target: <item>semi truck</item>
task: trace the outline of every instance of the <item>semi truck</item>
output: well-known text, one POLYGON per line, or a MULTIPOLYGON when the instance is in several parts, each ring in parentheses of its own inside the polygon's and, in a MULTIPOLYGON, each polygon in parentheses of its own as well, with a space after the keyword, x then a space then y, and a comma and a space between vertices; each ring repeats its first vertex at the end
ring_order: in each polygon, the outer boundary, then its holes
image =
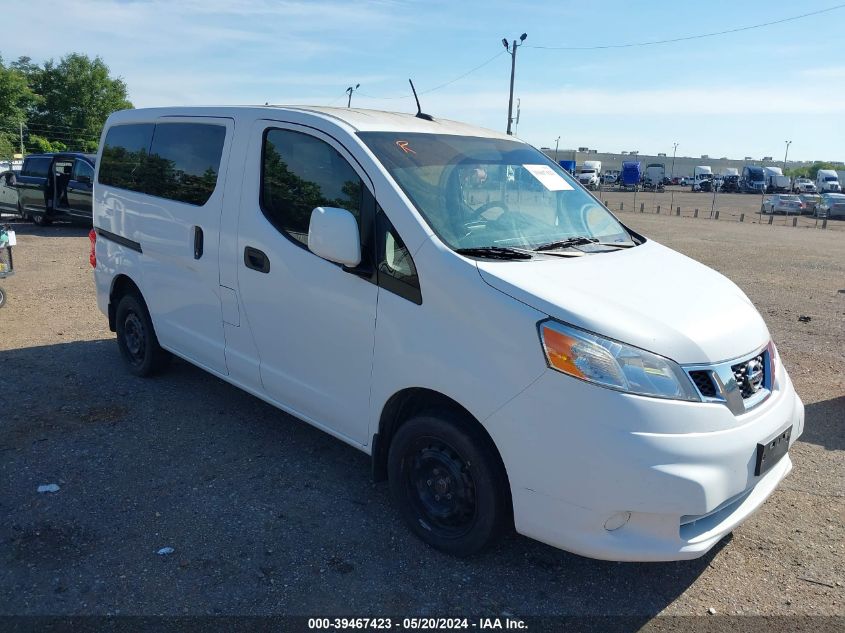
POLYGON ((764 193, 766 184, 764 172, 762 167, 758 165, 746 165, 743 169, 742 176, 740 182, 740 191, 747 193, 755 193, 760 194, 764 193))
POLYGON ((816 187, 819 193, 838 193, 842 191, 837 172, 835 170, 825 169, 819 169, 817 173, 816 182, 816 187))
POLYGON ((601 167, 602 165, 601 161, 585 161, 578 172, 578 179, 581 184, 591 190, 599 189, 600 181, 601 167))
POLYGON ((665 165, 662 163, 654 163, 646 165, 643 188, 652 190, 656 189, 660 190, 664 189, 665 170, 665 165))
POLYGON ((722 180, 720 188, 720 191, 724 193, 735 193, 739 191, 739 181, 740 177, 738 169, 729 167, 724 169, 722 173, 722 180))
POLYGON ((709 190, 712 184, 713 174, 710 166, 696 166, 694 169, 692 187, 692 191, 701 191, 703 182, 707 180, 705 189, 709 190))
POLYGON ((637 191, 639 188, 641 177, 642 179, 641 163, 637 161, 626 161, 622 163, 622 168, 619 180, 619 190, 632 190, 637 191))
POLYGON ((766 188, 766 193, 785 193, 789 191, 791 182, 789 178, 783 175, 782 169, 780 167, 770 166, 765 166, 763 170, 766 188))

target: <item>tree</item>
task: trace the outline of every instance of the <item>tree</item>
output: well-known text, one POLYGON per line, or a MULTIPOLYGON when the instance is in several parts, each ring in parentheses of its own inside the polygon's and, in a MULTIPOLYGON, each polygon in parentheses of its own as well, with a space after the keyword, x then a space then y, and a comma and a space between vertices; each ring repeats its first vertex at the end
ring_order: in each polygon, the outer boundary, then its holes
POLYGON ((60 141, 71 148, 86 151, 96 151, 101 130, 107 117, 114 111, 133 107, 127 96, 127 86, 121 78, 112 78, 108 67, 101 58, 72 53, 62 58, 58 63, 48 60, 41 69, 26 58, 20 58, 17 63, 17 72, 28 78, 31 88, 40 98, 31 110, 30 123, 34 131, 52 141, 60 141))
POLYGON ((38 98, 29 86, 26 75, 13 66, 7 68, 0 56, 0 155, 6 157, 19 148, 18 133, 20 124, 26 121, 30 112, 37 104, 38 98))

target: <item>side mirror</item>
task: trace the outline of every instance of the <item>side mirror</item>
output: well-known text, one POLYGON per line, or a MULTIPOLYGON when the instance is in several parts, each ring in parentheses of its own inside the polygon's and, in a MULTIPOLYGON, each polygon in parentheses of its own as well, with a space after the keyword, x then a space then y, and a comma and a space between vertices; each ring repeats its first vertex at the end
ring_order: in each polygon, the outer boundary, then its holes
POLYGON ((91 184, 92 181, 90 176, 84 175, 80 175, 77 179, 78 182, 86 184, 91 184))
POLYGON ((358 266, 361 260, 360 236, 357 222, 352 213, 344 209, 329 207, 317 207, 312 212, 310 220, 308 236, 308 247, 311 252, 324 259, 350 267, 358 266))

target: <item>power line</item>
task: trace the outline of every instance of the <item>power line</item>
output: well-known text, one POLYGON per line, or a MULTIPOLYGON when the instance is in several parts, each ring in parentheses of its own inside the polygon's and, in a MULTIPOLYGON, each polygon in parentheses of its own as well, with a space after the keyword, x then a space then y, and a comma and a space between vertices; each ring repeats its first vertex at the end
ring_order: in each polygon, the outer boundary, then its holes
MULTIPOLYGON (((502 55, 507 52, 501 49, 499 52, 480 64, 476 66, 464 73, 450 80, 436 86, 417 92, 421 95, 430 93, 455 83, 486 66, 502 55)), ((358 91, 359 95, 367 98, 381 100, 392 100, 410 98, 414 96, 410 93, 402 95, 383 97, 371 95, 358 91)))
POLYGON ((831 7, 778 20, 720 31, 667 39, 632 43, 585 46, 556 46, 526 45, 530 48, 552 50, 584 51, 593 50, 628 48, 666 44, 712 37, 768 27, 834 11, 845 7, 845 2, 831 7))

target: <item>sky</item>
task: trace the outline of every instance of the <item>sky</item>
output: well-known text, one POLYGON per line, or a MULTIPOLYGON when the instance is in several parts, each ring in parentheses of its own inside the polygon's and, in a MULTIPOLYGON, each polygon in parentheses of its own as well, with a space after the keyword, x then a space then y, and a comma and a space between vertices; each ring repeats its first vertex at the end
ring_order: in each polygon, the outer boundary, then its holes
POLYGON ((805 0, 800 3, 777 0, 710 0, 705 3, 654 0, 650 2, 562 0, 531 1, 365 0, 354 2, 328 0, 4 0, 1 21, 4 26, 0 52, 6 62, 25 55, 38 62, 76 52, 102 57, 114 75, 124 78, 135 107, 205 104, 302 104, 346 106, 345 87, 360 83, 353 106, 409 112, 416 111, 406 80, 413 77, 425 112, 503 131, 506 125, 511 58, 500 40, 529 34, 516 58, 515 98, 521 103, 518 136, 539 147, 575 148, 584 146, 610 152, 637 150, 644 154, 669 153, 677 141, 679 156, 782 157, 788 139, 790 160, 845 160, 845 8, 763 28, 669 44, 592 50, 555 50, 541 47, 590 47, 669 39, 759 24, 835 6, 837 0, 805 0))

